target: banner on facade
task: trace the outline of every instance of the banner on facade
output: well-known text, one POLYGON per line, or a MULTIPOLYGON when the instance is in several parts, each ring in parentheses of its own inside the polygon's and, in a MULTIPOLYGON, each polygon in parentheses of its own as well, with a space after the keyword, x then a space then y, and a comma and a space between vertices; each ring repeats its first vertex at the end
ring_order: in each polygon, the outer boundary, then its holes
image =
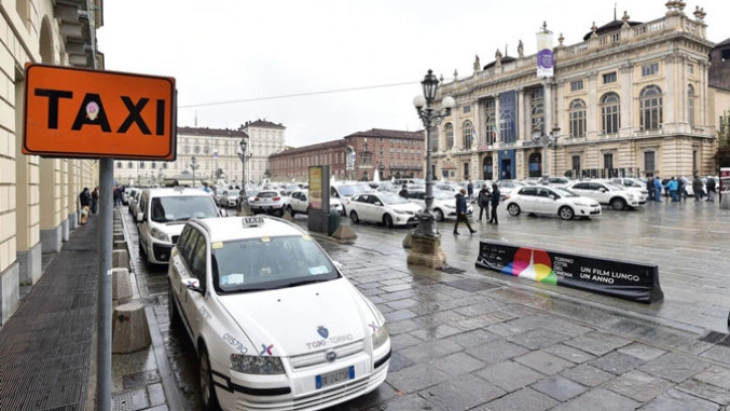
POLYGON ((481 241, 476 266, 493 270, 506 274, 539 282, 597 293, 648 304, 661 301, 664 295, 659 284, 658 266, 641 264, 611 259, 603 259, 527 247, 521 247, 497 242, 481 241))
POLYGON ((721 168, 720 169, 720 179, 719 190, 721 193, 730 191, 730 168, 723 167, 721 168))
POLYGON ((537 34, 538 51, 537 56, 537 77, 552 77, 554 74, 554 59, 552 43, 552 32, 544 30, 537 34))

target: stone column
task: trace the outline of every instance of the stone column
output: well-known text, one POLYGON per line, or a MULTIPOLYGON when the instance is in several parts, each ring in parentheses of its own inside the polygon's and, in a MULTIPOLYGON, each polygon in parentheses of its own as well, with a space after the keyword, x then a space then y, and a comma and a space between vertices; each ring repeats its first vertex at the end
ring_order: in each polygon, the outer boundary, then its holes
POLYGON ((594 72, 590 72, 588 78, 588 99, 587 103, 586 135, 589 139, 598 135, 598 128, 596 123, 597 119, 597 111, 599 108, 597 92, 597 81, 598 73, 594 72))
POLYGON ((496 138, 494 146, 497 148, 501 147, 501 138, 500 133, 501 135, 501 129, 500 122, 501 120, 500 115, 500 111, 499 92, 492 95, 495 101, 495 125, 497 130, 496 134, 496 138))
POLYGON ((556 99, 556 108, 557 106, 556 115, 553 125, 548 125, 546 122, 546 132, 552 131, 552 126, 556 124, 561 130, 561 140, 565 138, 569 131, 567 129, 565 122, 565 101, 564 103, 565 86, 566 80, 562 80, 557 84, 556 99))
POLYGON ((526 103, 524 94, 524 88, 521 87, 517 89, 517 113, 518 119, 517 124, 518 130, 517 141, 524 141, 531 137, 527 131, 529 129, 525 126, 530 117, 529 115, 525 115, 526 109, 525 105, 526 103))
POLYGON ((634 100, 635 102, 634 87, 634 67, 633 63, 629 63, 620 67, 620 76, 619 80, 621 85, 620 104, 620 137, 632 136, 636 124, 635 117, 634 100))
POLYGON ((658 84, 662 90, 662 96, 664 107, 663 120, 662 124, 667 124, 671 126, 671 130, 676 130, 676 125, 680 117, 676 114, 676 102, 678 95, 681 96, 686 95, 686 90, 684 90, 679 93, 670 93, 671 87, 676 87, 676 64, 677 59, 675 55, 669 55, 664 58, 663 65, 666 80, 664 84, 658 84))

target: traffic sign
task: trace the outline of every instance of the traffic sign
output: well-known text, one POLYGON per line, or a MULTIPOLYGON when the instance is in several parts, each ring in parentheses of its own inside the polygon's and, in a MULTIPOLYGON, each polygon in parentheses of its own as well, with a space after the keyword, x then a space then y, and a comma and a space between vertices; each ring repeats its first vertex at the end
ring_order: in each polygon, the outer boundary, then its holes
POLYGON ((145 160, 176 160, 176 95, 175 78, 34 64, 28 64, 25 70, 26 78, 23 143, 22 152, 26 154, 55 157, 88 158, 111 158, 145 160))

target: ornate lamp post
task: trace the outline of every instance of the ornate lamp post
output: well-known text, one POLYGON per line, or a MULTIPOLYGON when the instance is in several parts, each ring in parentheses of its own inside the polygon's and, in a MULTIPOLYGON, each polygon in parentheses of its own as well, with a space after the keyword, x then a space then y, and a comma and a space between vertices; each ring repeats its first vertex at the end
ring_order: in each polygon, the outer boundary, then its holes
POLYGON ((192 170, 193 177, 192 182, 192 186, 194 189, 195 185, 195 173, 198 168, 199 168, 200 164, 197 163, 197 160, 195 155, 193 155, 191 159, 190 167, 192 170))
POLYGON ((431 132, 432 128, 439 125, 444 117, 449 116, 455 103, 454 99, 449 96, 442 98, 442 109, 435 109, 431 106, 437 95, 439 81, 430 69, 422 82, 423 95, 415 97, 413 103, 426 131, 426 182, 425 209, 418 214, 419 223, 412 235, 411 250, 408 256, 408 264, 422 265, 434 268, 442 268, 445 258, 440 246, 440 235, 432 214, 433 194, 433 177, 431 132))
POLYGON ((246 161, 251 156, 247 153, 248 139, 242 138, 239 143, 239 149, 235 150, 238 156, 242 163, 242 171, 240 199, 238 203, 239 213, 243 215, 250 215, 250 211, 248 207, 246 191, 246 180, 245 176, 246 166, 246 161))
MULTIPOLYGON (((533 136, 532 139, 534 143, 543 147, 543 155, 547 158, 548 149, 549 147, 557 148, 557 141, 560 136, 560 128, 556 126, 552 130, 548 135, 533 136)), ((549 175, 549 163, 545 157, 543 170, 547 170, 549 175)), ((554 157, 552 160, 554 164, 554 173, 557 173, 556 167, 557 167, 554 157)))

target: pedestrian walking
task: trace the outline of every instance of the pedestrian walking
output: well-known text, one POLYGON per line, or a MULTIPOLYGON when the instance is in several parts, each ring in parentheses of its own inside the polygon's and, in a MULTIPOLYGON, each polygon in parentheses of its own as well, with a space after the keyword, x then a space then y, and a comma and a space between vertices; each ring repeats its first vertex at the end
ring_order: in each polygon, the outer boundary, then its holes
POLYGON ((674 202, 680 201, 678 199, 677 191, 678 193, 678 183, 675 177, 671 177, 671 179, 666 183, 665 188, 669 193, 671 197, 671 201, 674 202))
POLYGON ((696 203, 701 202, 703 197, 704 197, 704 185, 698 175, 695 175, 693 180, 692 183, 692 187, 694 194, 695 201, 696 203))
POLYGON ((461 221, 465 222, 467 227, 470 231, 471 235, 477 231, 472 228, 466 215, 467 205, 465 196, 466 192, 466 189, 462 188, 456 196, 456 210, 457 216, 454 227, 454 235, 459 235, 458 228, 461 221))
POLYGON ((114 206, 121 206, 122 200, 122 193, 118 186, 115 186, 113 190, 113 196, 114 206))
POLYGON ((498 226, 497 210, 500 200, 500 196, 501 194, 496 183, 492 183, 492 191, 490 196, 491 198, 491 204, 492 208, 491 213, 491 218, 488 223, 492 223, 498 226))
POLYGON ((708 178, 707 181, 706 185, 707 191, 707 199, 706 201, 710 202, 714 202, 715 195, 716 191, 716 183, 714 179, 712 178, 708 178))
POLYGON ((91 211, 94 215, 97 214, 98 210, 99 198, 99 188, 95 187, 91 194, 91 206, 90 204, 91 211))
POLYGON ((661 202, 662 187, 661 180, 659 176, 654 177, 654 188, 655 186, 654 200, 657 202, 661 202))
POLYGON ((473 184, 471 180, 471 179, 468 180, 467 189, 467 193, 469 202, 471 202, 473 199, 473 184))
POLYGON ((480 208, 479 215, 479 221, 482 221, 482 216, 484 212, 487 221, 489 221, 489 211, 490 193, 488 189, 487 184, 483 184, 483 185, 477 196, 477 202, 480 208))
POLYGON ((686 201, 688 195, 686 187, 686 182, 683 176, 678 176, 680 177, 676 180, 677 182, 677 194, 679 198, 680 201, 686 201))
POLYGON ((84 187, 83 191, 79 194, 79 200, 81 208, 80 213, 81 213, 80 222, 81 225, 86 225, 90 209, 91 199, 91 195, 89 191, 88 187, 84 187))
POLYGON ((403 183, 402 188, 398 194, 399 194, 399 196, 407 199, 408 197, 408 192, 406 184, 404 184, 403 183))
POLYGON ((655 199, 655 194, 656 190, 654 182, 654 178, 648 178, 646 183, 646 187, 648 194, 648 201, 654 201, 655 199))

